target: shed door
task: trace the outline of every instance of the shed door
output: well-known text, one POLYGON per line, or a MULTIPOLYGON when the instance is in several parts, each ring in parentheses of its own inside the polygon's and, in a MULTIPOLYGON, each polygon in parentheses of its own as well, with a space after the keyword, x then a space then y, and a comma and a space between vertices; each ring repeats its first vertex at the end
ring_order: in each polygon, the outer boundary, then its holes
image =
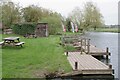
POLYGON ((46 26, 44 25, 38 25, 36 31, 36 35, 40 37, 42 37, 46 36, 46 26))

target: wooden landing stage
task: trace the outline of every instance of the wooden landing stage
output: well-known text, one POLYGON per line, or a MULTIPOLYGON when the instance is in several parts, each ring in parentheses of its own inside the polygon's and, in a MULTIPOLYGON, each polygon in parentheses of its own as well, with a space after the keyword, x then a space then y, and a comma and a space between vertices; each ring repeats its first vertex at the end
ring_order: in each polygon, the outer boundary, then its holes
POLYGON ((85 48, 82 48, 86 51, 85 52, 91 55, 95 55, 93 56, 97 55, 99 56, 102 55, 110 55, 110 51, 109 53, 108 48, 105 49, 107 50, 105 50, 98 48, 97 47, 90 44, 89 51, 85 48))
POLYGON ((81 54, 83 52, 84 54, 84 52, 91 55, 96 56, 106 55, 106 56, 110 55, 110 53, 107 47, 106 50, 105 50, 98 48, 95 46, 91 44, 90 43, 90 39, 84 39, 86 38, 82 39, 80 40, 82 41, 75 43, 74 47, 76 48, 80 48, 81 50, 81 54))
POLYGON ((68 57, 67 58, 69 62, 72 67, 73 70, 77 70, 78 72, 78 74, 113 74, 113 70, 111 66, 108 66, 95 58, 90 55, 84 54, 81 55, 80 52, 68 52, 68 57))

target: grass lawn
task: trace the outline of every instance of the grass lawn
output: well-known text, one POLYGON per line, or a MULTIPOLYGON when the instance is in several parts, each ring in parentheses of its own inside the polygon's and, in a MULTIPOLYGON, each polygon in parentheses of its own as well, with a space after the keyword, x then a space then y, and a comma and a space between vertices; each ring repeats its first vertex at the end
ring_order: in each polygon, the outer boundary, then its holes
MULTIPOLYGON (((58 44, 60 39, 59 36, 54 36, 52 35, 48 37, 37 38, 35 39, 36 38, 27 39, 21 36, 18 37, 20 37, 20 41, 24 41, 25 43, 24 47, 22 48, 14 46, 14 47, 11 46, 7 47, 3 47, 2 52, 2 77, 5 78, 34 78, 41 77, 47 70, 47 72, 51 72, 58 71, 60 69, 65 70, 63 71, 68 72, 72 70, 72 69, 65 55, 64 56, 64 51, 63 47, 58 44)), ((3 35, 3 39, 4 37, 13 36, 19 36, 17 35, 3 35)))
POLYGON ((2 77, 2 51, 0 49, 0 80, 2 77))

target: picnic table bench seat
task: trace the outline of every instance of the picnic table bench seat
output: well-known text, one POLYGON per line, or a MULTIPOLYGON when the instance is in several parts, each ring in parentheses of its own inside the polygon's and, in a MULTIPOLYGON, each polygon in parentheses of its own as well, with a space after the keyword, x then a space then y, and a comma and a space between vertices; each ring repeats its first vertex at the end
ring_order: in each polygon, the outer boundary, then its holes
POLYGON ((19 42, 14 45, 19 46, 23 47, 21 46, 26 42, 19 42))
POLYGON ((4 45, 4 41, 2 41, 1 40, 0 45, 4 45))

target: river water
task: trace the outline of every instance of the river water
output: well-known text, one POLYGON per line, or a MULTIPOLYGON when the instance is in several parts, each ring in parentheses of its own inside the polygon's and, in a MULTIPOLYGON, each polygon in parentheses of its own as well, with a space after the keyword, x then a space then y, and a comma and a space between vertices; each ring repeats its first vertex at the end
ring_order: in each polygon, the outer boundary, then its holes
MULTIPOLYGON (((110 50, 111 56, 108 58, 110 59, 109 63, 113 65, 112 66, 114 70, 115 74, 114 73, 115 78, 118 78, 118 34, 120 33, 116 33, 104 32, 86 32, 84 36, 91 39, 90 41, 91 43, 92 44, 99 48, 104 49, 106 49, 106 47, 109 47, 109 52, 110 50)), ((103 61, 102 59, 101 61, 103 61)))

